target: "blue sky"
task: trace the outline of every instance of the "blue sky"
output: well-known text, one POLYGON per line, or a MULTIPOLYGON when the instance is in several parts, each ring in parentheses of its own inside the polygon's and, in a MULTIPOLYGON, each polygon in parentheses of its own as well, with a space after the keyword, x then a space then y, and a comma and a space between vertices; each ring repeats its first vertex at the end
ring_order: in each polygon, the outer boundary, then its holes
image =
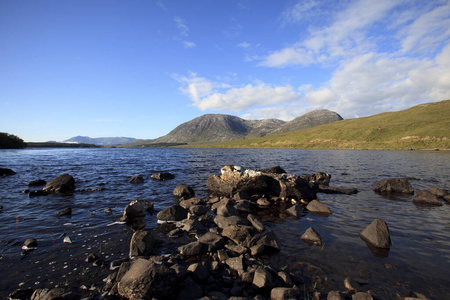
POLYGON ((95 137, 124 136, 140 138, 155 138, 166 134, 180 124, 207 113, 231 114, 248 119, 276 118, 290 120, 311 110, 325 108, 338 112, 345 118, 362 117, 388 111, 402 110, 420 103, 450 99, 450 1, 381 0, 373 1, 250 1, 158 0, 34 1, 0 0, 0 131, 17 135, 27 141, 64 140, 77 135, 95 137))

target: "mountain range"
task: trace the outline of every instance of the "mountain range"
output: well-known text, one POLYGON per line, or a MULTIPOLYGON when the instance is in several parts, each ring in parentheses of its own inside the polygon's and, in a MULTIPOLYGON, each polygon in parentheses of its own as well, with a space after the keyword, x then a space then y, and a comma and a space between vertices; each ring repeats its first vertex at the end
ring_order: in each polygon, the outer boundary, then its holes
POLYGON ((126 144, 132 142, 136 140, 135 138, 125 137, 106 137, 92 138, 85 136, 76 136, 62 142, 67 143, 88 144, 93 144, 95 145, 108 146, 126 144))
POLYGON ((314 127, 320 125, 342 120, 343 119, 338 113, 323 109, 309 112, 288 122, 276 119, 250 120, 246 120, 235 116, 222 114, 206 114, 184 123, 178 126, 166 135, 152 140, 136 140, 126 146, 136 146, 143 145, 147 146, 158 145, 191 144, 201 144, 223 142, 250 138, 261 137, 273 134, 314 127))

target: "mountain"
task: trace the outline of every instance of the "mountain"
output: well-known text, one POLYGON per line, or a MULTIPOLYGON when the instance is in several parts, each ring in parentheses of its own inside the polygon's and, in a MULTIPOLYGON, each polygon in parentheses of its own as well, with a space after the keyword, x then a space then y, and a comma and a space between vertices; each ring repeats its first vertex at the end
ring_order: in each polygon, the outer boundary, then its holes
POLYGON ((450 100, 421 104, 402 111, 394 112, 388 112, 362 118, 348 119, 310 128, 256 138, 233 141, 207 146, 211 147, 236 148, 299 148, 306 149, 310 148, 321 149, 441 149, 450 150, 450 100))
POLYGON ((271 132, 271 134, 276 134, 281 133, 303 129, 311 128, 317 126, 330 123, 337 121, 344 120, 341 116, 335 112, 330 111, 325 109, 319 110, 314 110, 296 118, 271 132))
POLYGON ((182 143, 185 144, 199 144, 225 142, 235 140, 266 136, 282 130, 282 132, 303 128, 307 128, 332 122, 343 119, 338 114, 327 110, 317 110, 299 117, 290 122, 286 122, 278 119, 250 120, 246 120, 235 116, 222 114, 206 114, 184 123, 178 126, 166 135, 149 142, 148 145, 182 143))
POLYGON ((92 138, 85 136, 76 136, 64 141, 64 143, 78 143, 100 145, 119 145, 128 143, 132 142, 136 140, 135 138, 123 137, 108 137, 92 138))

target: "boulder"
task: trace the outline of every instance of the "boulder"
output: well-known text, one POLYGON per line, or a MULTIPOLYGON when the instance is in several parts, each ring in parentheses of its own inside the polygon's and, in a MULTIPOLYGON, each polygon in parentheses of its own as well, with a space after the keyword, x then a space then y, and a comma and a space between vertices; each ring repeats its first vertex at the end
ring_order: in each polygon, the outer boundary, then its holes
POLYGON ((251 226, 236 225, 238 226, 228 226, 224 228, 222 232, 222 236, 226 237, 231 240, 236 244, 245 248, 249 248, 255 244, 255 243, 260 237, 256 230, 251 226))
POLYGON ((306 207, 306 209, 311 213, 320 215, 327 216, 332 214, 331 210, 324 204, 317 200, 312 200, 306 207))
POLYGON ((75 295, 70 292, 68 292, 61 288, 55 288, 49 289, 45 288, 43 289, 39 289, 35 290, 31 297, 31 300, 58 300, 63 299, 68 300, 72 300, 78 299, 77 295, 75 295))
POLYGON ((176 186, 173 192, 173 194, 175 197, 184 198, 188 198, 195 197, 195 193, 193 189, 190 186, 186 185, 180 185, 176 186))
POLYGON ((219 215, 227 217, 234 216, 239 216, 239 212, 231 203, 227 203, 229 204, 218 206, 217 209, 216 214, 219 215))
POLYGON ((200 205, 202 205, 206 203, 200 199, 196 197, 191 197, 193 198, 188 198, 190 199, 180 201, 179 205, 187 209, 188 209, 193 206, 200 205))
POLYGON ((339 291, 330 291, 327 296, 327 300, 342 300, 342 299, 341 295, 339 291))
POLYGON ((152 253, 156 244, 156 240, 155 239, 151 233, 145 230, 139 230, 135 232, 134 233, 131 239, 129 257, 132 258, 142 256, 146 256, 152 253))
POLYGON ((410 183, 409 182, 408 178, 389 178, 385 179, 382 179, 372 184, 372 188, 376 193, 385 194, 393 194, 397 193, 404 194, 414 194, 414 190, 410 183))
POLYGON ((435 196, 439 198, 444 198, 447 194, 448 196, 448 191, 446 191, 446 190, 435 187, 431 187, 430 190, 431 193, 435 195, 435 196))
POLYGON ((128 204, 124 211, 122 219, 127 222, 132 222, 132 220, 137 218, 141 218, 145 216, 145 210, 142 201, 138 199, 136 199, 128 204))
POLYGON ((144 259, 139 258, 133 261, 132 261, 127 272, 123 276, 118 283, 117 289, 120 296, 130 299, 150 299, 155 298, 160 299, 169 298, 174 291, 174 287, 176 278, 176 272, 164 264, 160 264, 144 259))
POLYGON ((175 175, 172 174, 168 172, 162 172, 164 173, 159 173, 153 174, 151 175, 151 179, 155 180, 160 181, 170 180, 175 178, 175 175))
POLYGON ((273 281, 272 277, 269 271, 267 270, 263 267, 262 266, 258 266, 254 273, 253 281, 253 285, 257 287, 258 288, 268 288, 272 287, 273 281))
POLYGON ((302 206, 297 204, 295 205, 294 205, 285 211, 289 214, 297 218, 300 218, 302 215, 304 210, 302 206))
POLYGON ((204 264, 198 263, 194 263, 188 266, 188 272, 192 272, 194 279, 195 279, 199 282, 203 282, 208 278, 209 274, 209 272, 207 268, 204 264))
POLYGON ((428 190, 415 190, 415 195, 413 199, 413 203, 418 205, 431 206, 441 206, 444 204, 440 201, 439 201, 438 197, 430 191, 428 190))
POLYGON ((179 247, 178 246, 178 251, 179 249, 180 253, 186 256, 198 255, 199 254, 202 252, 203 245, 199 241, 195 241, 179 247))
POLYGON ((327 186, 320 186, 318 191, 319 193, 332 194, 343 194, 348 195, 357 194, 358 192, 359 191, 355 188, 342 188, 327 186))
POLYGON ((244 266, 243 257, 241 256, 237 257, 228 258, 225 262, 229 267, 230 268, 238 272, 239 276, 243 274, 244 270, 244 266))
POLYGON ((310 175, 303 176, 303 178, 307 180, 311 183, 316 184, 322 187, 329 186, 329 183, 331 179, 331 175, 327 173, 323 172, 318 172, 318 173, 310 175))
POLYGON ((180 221, 187 218, 187 216, 188 210, 179 205, 174 205, 170 207, 161 211, 157 214, 157 219, 160 221, 180 221))
POLYGON ((7 168, 6 168, 0 168, 0 176, 9 176, 14 175, 17 173, 12 170, 7 168))
POLYGON ((258 245, 263 245, 264 247, 264 253, 269 254, 273 254, 279 252, 281 249, 278 239, 274 232, 272 230, 268 230, 262 237, 257 240, 255 244, 258 245))
POLYGON ((30 181, 28 184, 29 187, 43 186, 46 185, 47 182, 46 181, 41 179, 37 179, 37 180, 30 181))
POLYGON ((262 173, 277 174, 285 174, 286 172, 285 170, 278 165, 273 167, 265 169, 257 169, 254 171, 258 171, 262 173))
POLYGON ((390 236, 389 229, 385 221, 381 219, 376 219, 360 233, 360 237, 365 241, 378 248, 382 248, 386 249, 391 247, 391 241, 390 236))
POLYGON ((212 232, 208 232, 198 238, 198 242, 204 244, 207 249, 208 252, 213 252, 218 250, 224 246, 225 245, 225 241, 223 237, 219 235, 212 232))
POLYGON ((138 176, 133 177, 129 180, 127 181, 130 183, 136 184, 137 183, 143 183, 144 181, 144 179, 142 175, 138 175, 138 176))
POLYGON ((249 214, 247 217, 247 219, 252 225, 254 227, 260 232, 264 232, 265 231, 265 227, 264 225, 258 217, 252 214, 249 214))
POLYGON ((234 226, 243 225, 247 225, 247 223, 245 220, 238 216, 233 216, 227 217, 219 215, 214 218, 214 222, 219 228, 224 229, 227 227, 234 226))
POLYGON ((320 235, 313 227, 309 227, 301 237, 302 240, 308 243, 313 245, 320 246, 322 245, 322 240, 320 235))
POLYGON ((300 299, 301 294, 299 289, 297 288, 278 287, 271 289, 270 298, 272 300, 281 300, 300 299))
POLYGON ((43 189, 45 191, 53 193, 58 193, 69 194, 74 192, 75 190, 75 181, 73 177, 71 175, 67 174, 63 174, 63 175, 51 180, 47 183, 43 189))
POLYGON ((189 277, 188 277, 177 286, 178 294, 177 300, 196 300, 201 298, 202 296, 202 288, 189 277))
POLYGON ((373 298, 370 294, 363 292, 358 292, 352 295, 352 300, 373 300, 373 298))

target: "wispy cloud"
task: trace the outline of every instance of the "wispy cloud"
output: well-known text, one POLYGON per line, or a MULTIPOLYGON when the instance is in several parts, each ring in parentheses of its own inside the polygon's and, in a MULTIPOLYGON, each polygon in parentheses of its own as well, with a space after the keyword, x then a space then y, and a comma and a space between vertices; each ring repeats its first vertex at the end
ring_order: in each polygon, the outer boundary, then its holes
POLYGON ((179 34, 183 36, 187 36, 189 31, 189 29, 187 25, 185 24, 184 20, 177 16, 178 17, 174 17, 174 21, 179 31, 179 34))
POLYGON ((236 47, 243 48, 248 48, 252 45, 250 43, 243 41, 245 42, 242 42, 236 45, 236 47))
POLYGON ((183 43, 185 48, 192 48, 196 47, 196 44, 193 42, 188 41, 184 40, 183 43))

